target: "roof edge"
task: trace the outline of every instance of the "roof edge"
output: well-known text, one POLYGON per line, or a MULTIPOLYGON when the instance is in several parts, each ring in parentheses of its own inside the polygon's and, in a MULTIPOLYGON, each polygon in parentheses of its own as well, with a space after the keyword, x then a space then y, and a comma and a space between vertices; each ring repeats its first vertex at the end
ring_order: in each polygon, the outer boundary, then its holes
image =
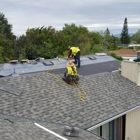
POLYGON ((138 106, 133 108, 118 115, 109 119, 98 124, 87 129, 88 131, 92 131, 93 129, 98 128, 98 127, 103 125, 115 119, 119 118, 119 117, 124 115, 134 110, 135 109, 139 108, 140 106, 140 105, 138 106))

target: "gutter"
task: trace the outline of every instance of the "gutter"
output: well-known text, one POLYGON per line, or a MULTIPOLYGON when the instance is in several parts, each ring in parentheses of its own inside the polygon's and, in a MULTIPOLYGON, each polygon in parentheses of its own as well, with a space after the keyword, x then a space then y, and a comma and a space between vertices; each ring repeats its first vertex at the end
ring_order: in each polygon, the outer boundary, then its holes
POLYGON ((118 115, 109 119, 98 124, 91 127, 86 130, 91 131, 107 123, 120 117, 134 110, 139 108, 140 106, 140 105, 138 106, 133 108, 129 110, 118 115))

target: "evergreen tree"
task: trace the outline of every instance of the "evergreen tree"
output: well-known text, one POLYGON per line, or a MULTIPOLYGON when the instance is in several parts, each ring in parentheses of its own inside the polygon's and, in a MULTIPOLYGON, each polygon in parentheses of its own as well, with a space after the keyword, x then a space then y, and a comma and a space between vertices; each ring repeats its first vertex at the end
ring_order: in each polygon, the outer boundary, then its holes
POLYGON ((105 36, 110 36, 110 32, 108 28, 107 28, 105 32, 104 31, 105 36))
POLYGON ((136 43, 140 43, 140 29, 132 36, 131 40, 136 43))
POLYGON ((8 23, 8 21, 4 14, 0 12, 0 63, 4 62, 8 62, 9 60, 13 59, 14 55, 14 44, 16 40, 16 36, 12 33, 12 25, 8 23))
POLYGON ((130 37, 128 31, 127 18, 125 18, 123 28, 121 33, 121 37, 120 40, 121 38, 121 43, 124 44, 129 44, 130 42, 130 37))
POLYGON ((8 23, 7 17, 6 19, 5 16, 3 13, 0 13, 0 34, 1 34, 6 38, 11 40, 16 39, 16 37, 12 32, 12 25, 8 23))

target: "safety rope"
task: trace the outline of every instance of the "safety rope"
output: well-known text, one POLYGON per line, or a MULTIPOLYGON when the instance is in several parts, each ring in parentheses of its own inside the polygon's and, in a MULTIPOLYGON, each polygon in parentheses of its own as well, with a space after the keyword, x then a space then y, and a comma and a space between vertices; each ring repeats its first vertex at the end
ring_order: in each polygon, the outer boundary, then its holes
MULTIPOLYGON (((52 67, 48 72, 47 70, 47 75, 49 75, 53 77, 64 84, 68 86, 72 86, 68 84, 59 78, 55 75, 50 73, 51 72, 53 71, 54 68, 55 70, 56 66, 57 68, 61 61, 60 60, 60 59, 58 61, 60 62, 58 63, 52 67)), ((78 94, 79 97, 81 101, 84 101, 84 96, 85 98, 86 93, 83 87, 78 87, 73 81, 72 84, 74 84, 75 88, 79 91, 78 94)))

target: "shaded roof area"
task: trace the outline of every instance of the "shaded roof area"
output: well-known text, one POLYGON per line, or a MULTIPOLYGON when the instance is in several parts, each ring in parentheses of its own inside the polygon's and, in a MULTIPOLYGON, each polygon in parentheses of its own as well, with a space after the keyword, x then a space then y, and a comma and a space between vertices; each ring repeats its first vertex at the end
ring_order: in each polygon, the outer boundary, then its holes
MULTIPOLYGON (((117 60, 113 60, 111 61, 103 62, 90 64, 86 65, 82 65, 79 69, 78 67, 78 74, 81 75, 85 76, 90 75, 101 73, 106 72, 110 72, 118 70, 119 67, 121 67, 120 62, 117 60)), ((65 69, 66 68, 63 68, 59 69, 54 69, 53 72, 55 74, 60 74, 64 73, 65 69)))

